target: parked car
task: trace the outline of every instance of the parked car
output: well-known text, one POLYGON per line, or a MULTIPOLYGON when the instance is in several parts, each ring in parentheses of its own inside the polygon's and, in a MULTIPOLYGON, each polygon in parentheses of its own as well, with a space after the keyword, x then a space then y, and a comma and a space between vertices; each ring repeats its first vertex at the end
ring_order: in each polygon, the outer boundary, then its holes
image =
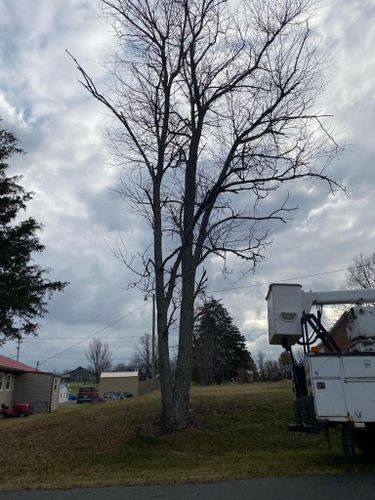
POLYGON ((68 399, 71 401, 76 401, 77 399, 77 394, 73 393, 69 393, 68 399))
POLYGON ((103 397, 105 401, 110 401, 128 399, 134 396, 130 393, 125 391, 119 391, 115 392, 111 391, 113 392, 107 392, 103 394, 103 397))
POLYGON ((103 397, 105 401, 109 401, 116 400, 117 398, 115 392, 107 392, 103 394, 103 397))
POLYGON ((91 386, 80 387, 79 390, 77 397, 77 404, 83 403, 86 402, 91 402, 99 400, 99 396, 96 388, 91 386))
POLYGON ((122 392, 115 392, 117 399, 128 399, 134 396, 130 393, 125 391, 120 391, 122 392))

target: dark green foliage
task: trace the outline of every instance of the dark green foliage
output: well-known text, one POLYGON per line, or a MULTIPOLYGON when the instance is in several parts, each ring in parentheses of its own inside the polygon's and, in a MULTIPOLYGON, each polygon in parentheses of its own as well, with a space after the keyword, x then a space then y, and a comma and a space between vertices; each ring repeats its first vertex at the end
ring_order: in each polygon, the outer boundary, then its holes
POLYGON ((20 221, 20 213, 26 209, 26 203, 32 199, 32 194, 28 192, 20 185, 21 177, 17 176, 7 177, 7 171, 10 165, 6 162, 15 154, 23 151, 17 147, 17 139, 13 134, 0 128, 0 344, 6 339, 36 334, 39 326, 35 319, 42 317, 47 313, 46 304, 54 291, 63 289, 66 284, 58 281, 53 282, 47 279, 49 270, 43 269, 33 261, 33 254, 41 253, 45 247, 40 242, 37 234, 43 227, 32 216, 20 221))
POLYGON ((194 330, 193 345, 193 358, 194 362, 193 373, 193 380, 205 385, 238 379, 243 373, 249 371, 253 372, 255 368, 254 363, 246 346, 245 338, 234 324, 232 319, 228 312, 219 301, 212 298, 200 308, 197 324, 194 330))

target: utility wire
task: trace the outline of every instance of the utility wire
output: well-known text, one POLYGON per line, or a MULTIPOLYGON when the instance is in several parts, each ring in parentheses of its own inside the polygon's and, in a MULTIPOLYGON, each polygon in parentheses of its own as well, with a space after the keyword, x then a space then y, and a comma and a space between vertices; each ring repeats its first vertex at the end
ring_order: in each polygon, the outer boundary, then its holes
MULTIPOLYGON (((54 355, 49 357, 40 363, 39 366, 59 356, 74 347, 81 344, 88 339, 93 337, 104 331, 122 320, 136 312, 147 305, 147 304, 142 304, 133 310, 126 314, 115 320, 109 324, 90 335, 85 337, 54 355)), ((276 280, 272 283, 279 283, 309 278, 342 272, 346 271, 348 268, 342 268, 323 272, 306 275, 298 276, 276 280)), ((270 285, 270 282, 265 282, 261 283, 257 283, 249 285, 245 285, 236 287, 231 287, 223 289, 216 290, 212 290, 208 293, 218 293, 235 290, 259 287, 260 286, 270 285)), ((52 340, 59 340, 56 338, 52 340)))
MULTIPOLYGON (((84 340, 82 341, 88 340, 88 337, 49 337, 45 338, 37 336, 39 337, 27 338, 23 338, 21 342, 28 341, 51 341, 72 340, 84 340)), ((140 337, 120 337, 118 336, 114 337, 110 337, 106 336, 106 340, 111 339, 115 340, 110 342, 112 344, 122 344, 126 341, 131 340, 138 341, 140 337)), ((254 330, 243 331, 242 334, 243 336, 261 333, 265 330, 258 329, 254 330)), ((169 332, 169 337, 178 335, 178 332, 174 333, 169 332)))
POLYGON ((104 327, 100 329, 81 340, 60 351, 54 355, 49 357, 40 363, 39 362, 39 366, 59 356, 72 348, 77 346, 84 342, 84 341, 97 335, 102 332, 129 316, 133 314, 142 308, 150 304, 146 303, 142 304, 131 311, 125 314, 119 318, 110 323, 104 327))
MULTIPOLYGON (((65 340, 86 340, 89 338, 87 337, 49 337, 45 338, 41 337, 37 336, 39 337, 27 338, 22 338, 22 342, 27 341, 33 341, 37 340, 44 341, 51 341, 60 340, 58 341, 65 340)), ((114 337, 107 337, 106 335, 106 339, 123 340, 138 340, 138 338, 136 337, 118 337, 120 336, 114 337)))
MULTIPOLYGON (((308 278, 331 274, 340 272, 347 271, 347 268, 339 269, 328 271, 307 275, 297 276, 290 278, 280 279, 271 282, 273 283, 280 283, 302 279, 306 279, 308 278)), ((257 283, 249 285, 245 285, 241 286, 209 291, 209 293, 216 293, 223 292, 240 289, 251 288, 268 285, 272 284, 269 282, 264 282, 262 283, 257 283)))
MULTIPOLYGON (((76 360, 82 360, 82 357, 67 356, 63 356, 59 358, 61 359, 76 360)), ((111 359, 116 360, 130 360, 133 358, 129 356, 127 357, 120 356, 118 357, 111 357, 111 359)), ((23 355, 22 358, 30 358, 37 359, 40 357, 36 355, 23 355)))

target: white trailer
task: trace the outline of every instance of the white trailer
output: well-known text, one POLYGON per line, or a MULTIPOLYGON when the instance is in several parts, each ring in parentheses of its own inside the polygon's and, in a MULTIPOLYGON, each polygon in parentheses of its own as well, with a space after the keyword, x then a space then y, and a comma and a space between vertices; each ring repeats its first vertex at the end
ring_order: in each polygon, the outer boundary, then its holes
POLYGON ((375 307, 362 305, 366 303, 375 302, 375 289, 322 292, 303 292, 301 285, 291 284, 271 284, 267 295, 269 331, 269 343, 276 345, 281 345, 292 354, 292 346, 297 343, 303 345, 305 353, 305 362, 304 367, 294 365, 295 405, 296 423, 289 429, 310 432, 318 432, 336 425, 341 425, 344 453, 351 457, 354 453, 354 443, 365 453, 375 454, 375 307), (350 311, 350 316, 346 330, 349 347, 342 352, 333 338, 321 323, 321 312, 315 315, 310 312, 314 305, 321 306, 326 304, 357 304, 350 311), (313 352, 310 347, 318 338, 327 352, 313 352))

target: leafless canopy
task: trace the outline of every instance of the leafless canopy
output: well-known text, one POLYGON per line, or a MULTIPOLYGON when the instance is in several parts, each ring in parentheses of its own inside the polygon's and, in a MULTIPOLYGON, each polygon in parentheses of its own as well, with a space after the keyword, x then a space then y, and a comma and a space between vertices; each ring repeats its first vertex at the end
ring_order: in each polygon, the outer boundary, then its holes
MULTIPOLYGON (((155 287, 157 303, 160 369, 164 408, 168 412, 183 393, 181 406, 187 412, 190 363, 194 297, 206 284, 206 276, 199 266, 210 254, 226 260, 230 254, 242 258, 251 267, 263 258, 264 248, 268 241, 267 220, 285 221, 289 210, 287 200, 276 203, 270 195, 287 182, 303 178, 317 178, 327 181, 332 189, 334 184, 325 173, 327 160, 337 147, 324 123, 325 117, 314 108, 316 97, 322 92, 321 61, 312 40, 308 17, 311 0, 242 0, 230 2, 225 0, 103 0, 107 14, 112 16, 117 38, 117 52, 113 68, 114 86, 104 94, 75 59, 84 87, 112 113, 118 126, 112 138, 114 149, 124 168, 120 191, 135 211, 145 217, 154 232, 150 251, 143 254, 143 268, 139 273, 140 283, 148 290, 155 287), (177 308, 179 312, 180 341, 175 383, 173 389, 169 366, 168 329, 177 308)), ((122 254, 127 264, 134 265, 122 254)))
POLYGON ((109 350, 108 342, 102 342, 101 339, 94 338, 90 343, 88 348, 85 354, 89 362, 88 369, 94 373, 96 377, 98 383, 100 376, 103 372, 111 370, 111 354, 109 350))
MULTIPOLYGON (((140 337, 136 351, 132 357, 131 364, 138 369, 141 369, 146 377, 150 378, 152 374, 152 336, 149 334, 145 334, 140 337)), ((157 365, 157 353, 154 361, 157 365)))
POLYGON ((348 269, 346 278, 348 285, 357 288, 375 288, 375 251, 371 255, 367 256, 360 255, 354 258, 354 262, 348 269))

